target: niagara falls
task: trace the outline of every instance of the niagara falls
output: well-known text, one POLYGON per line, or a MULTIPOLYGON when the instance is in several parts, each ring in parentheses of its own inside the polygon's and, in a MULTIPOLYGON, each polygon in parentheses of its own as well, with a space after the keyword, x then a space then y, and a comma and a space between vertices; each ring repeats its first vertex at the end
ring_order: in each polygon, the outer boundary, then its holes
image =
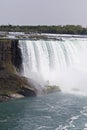
POLYGON ((87 13, 87 0, 23 0, 0 0, 0 130, 87 130, 87 13))
MULTIPOLYGON (((51 34, 53 35, 46 34, 48 38, 44 39, 43 36, 38 39, 37 37, 25 39, 23 37, 17 41, 14 41, 14 43, 15 44, 11 43, 15 50, 16 48, 14 55, 16 56, 12 58, 16 57, 20 60, 16 61, 20 64, 15 63, 15 67, 21 68, 19 72, 15 72, 22 76, 26 78, 30 84, 34 86, 37 91, 36 96, 33 97, 33 95, 30 97, 26 96, 27 94, 31 92, 27 89, 20 90, 22 91, 19 93, 26 97, 20 97, 16 99, 14 98, 5 102, 0 103, 0 126, 2 130, 6 129, 17 130, 68 130, 86 130, 87 128, 87 38, 83 36, 63 35, 59 35, 51 34), (15 47, 13 45, 17 46, 15 47), (18 46, 18 51, 17 49, 18 46)), ((10 76, 10 80, 12 80, 11 75, 10 76)), ((18 82, 16 79, 14 83, 18 82)), ((11 93, 15 92, 11 90, 13 92, 9 92, 11 93)), ((15 68, 18 70, 20 69, 15 68)), ((24 87, 27 88, 29 87, 24 87)))
POLYGON ((87 39, 85 38, 62 38, 62 40, 35 40, 24 40, 26 41, 21 40, 19 41, 19 45, 21 49, 23 57, 23 75, 24 75, 28 78, 30 78, 34 80, 40 84, 42 88, 46 87, 46 85, 48 85, 53 86, 51 85, 59 86, 62 91, 65 92, 72 92, 80 94, 81 93, 86 94, 87 90, 86 84, 87 82, 86 75, 87 77, 87 70, 86 72, 87 64, 86 58, 87 52, 87 39))

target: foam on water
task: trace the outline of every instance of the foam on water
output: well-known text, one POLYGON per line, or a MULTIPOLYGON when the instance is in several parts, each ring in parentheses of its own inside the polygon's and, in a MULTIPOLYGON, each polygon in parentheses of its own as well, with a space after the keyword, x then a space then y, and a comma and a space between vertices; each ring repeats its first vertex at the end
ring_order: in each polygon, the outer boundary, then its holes
POLYGON ((85 123, 86 120, 87 122, 87 107, 82 107, 84 108, 80 111, 79 115, 73 116, 69 119, 66 121, 65 125, 60 125, 54 130, 67 130, 71 129, 72 130, 78 128, 80 129, 80 127, 83 127, 83 130, 87 130, 87 123, 85 123), (79 126, 77 123, 79 120, 79 126), (84 121, 85 124, 83 125, 82 125, 84 121), (80 126, 81 125, 83 126, 80 126))

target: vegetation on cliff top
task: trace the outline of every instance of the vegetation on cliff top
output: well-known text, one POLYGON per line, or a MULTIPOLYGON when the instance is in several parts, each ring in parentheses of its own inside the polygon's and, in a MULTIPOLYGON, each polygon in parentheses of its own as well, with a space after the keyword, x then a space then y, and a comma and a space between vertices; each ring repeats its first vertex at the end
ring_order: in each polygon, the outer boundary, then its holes
POLYGON ((87 35, 87 27, 83 27, 80 25, 70 25, 60 26, 62 25, 54 26, 45 26, 47 25, 41 26, 22 26, 16 25, 18 26, 8 25, 1 25, 0 27, 0 31, 14 32, 18 32, 33 33, 47 33, 62 34, 76 34, 83 35, 87 35))

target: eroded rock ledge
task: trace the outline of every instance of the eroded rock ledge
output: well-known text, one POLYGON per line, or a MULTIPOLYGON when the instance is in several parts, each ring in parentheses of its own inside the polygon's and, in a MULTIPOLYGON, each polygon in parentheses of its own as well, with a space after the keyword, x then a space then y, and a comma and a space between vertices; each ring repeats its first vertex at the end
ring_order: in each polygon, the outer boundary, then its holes
POLYGON ((18 46, 18 41, 16 40, 0 39, 0 102, 3 101, 5 101, 11 98, 17 98, 25 96, 36 96, 37 92, 37 91, 34 86, 29 83, 28 79, 24 78, 26 77, 21 77, 19 74, 21 68, 22 62, 21 52, 19 47, 18 46))

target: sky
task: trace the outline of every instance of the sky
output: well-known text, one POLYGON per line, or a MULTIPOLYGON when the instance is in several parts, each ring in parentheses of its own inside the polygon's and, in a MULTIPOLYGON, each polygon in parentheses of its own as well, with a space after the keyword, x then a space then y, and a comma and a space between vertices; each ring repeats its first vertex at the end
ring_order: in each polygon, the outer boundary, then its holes
POLYGON ((7 24, 15 25, 66 25, 68 24, 81 25, 85 27, 87 26, 87 0, 0 0, 0 25, 9 25, 7 24))

